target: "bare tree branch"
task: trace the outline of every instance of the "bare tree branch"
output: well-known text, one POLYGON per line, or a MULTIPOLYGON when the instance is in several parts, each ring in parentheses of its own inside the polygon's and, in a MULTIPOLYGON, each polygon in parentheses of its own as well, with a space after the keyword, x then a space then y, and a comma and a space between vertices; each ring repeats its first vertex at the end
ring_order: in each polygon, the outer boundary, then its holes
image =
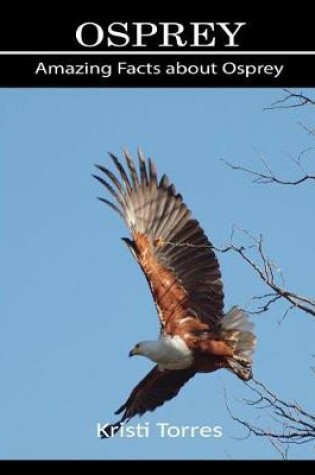
POLYGON ((232 419, 240 424, 248 430, 248 435, 252 434, 272 440, 277 446, 277 450, 281 450, 282 456, 287 454, 287 448, 289 444, 302 444, 315 440, 315 416, 305 409, 297 402, 287 402, 268 389, 264 384, 253 378, 250 383, 245 383, 253 394, 253 399, 248 400, 244 400, 245 404, 249 405, 259 411, 259 417, 253 422, 243 419, 233 414, 229 406, 226 397, 226 403, 227 409, 232 419), (270 410, 266 413, 261 411, 266 408, 270 410), (270 427, 271 422, 273 427, 270 427))
MULTIPOLYGON (((242 425, 247 431, 246 437, 253 435, 266 438, 285 460, 288 455, 288 449, 291 444, 302 444, 315 441, 315 415, 301 406, 297 401, 286 401, 270 390, 264 384, 253 378, 249 383, 245 383, 251 391, 253 398, 242 401, 248 406, 257 411, 258 415, 252 422, 248 417, 244 419, 233 413, 225 400, 228 411, 233 420, 242 425)), ((246 231, 242 231, 250 242, 246 246, 235 244, 233 231, 230 244, 222 248, 216 248, 221 252, 233 252, 240 256, 266 286, 269 290, 263 294, 252 297, 251 301, 256 303, 256 310, 249 313, 258 314, 266 312, 275 304, 280 301, 287 301, 287 307, 284 313, 283 318, 293 309, 299 309, 311 316, 315 316, 315 299, 309 298, 286 289, 283 276, 280 270, 272 260, 265 254, 263 236, 257 238, 252 236, 246 231)), ((224 161, 232 170, 239 170, 251 175, 253 183, 270 183, 296 186, 306 182, 315 181, 315 175, 306 170, 302 162, 305 155, 314 148, 306 148, 295 158, 290 156, 299 173, 295 179, 287 179, 277 175, 263 158, 259 156, 264 168, 262 172, 224 161)), ((315 106, 315 99, 303 94, 284 89, 285 96, 265 109, 285 109, 302 107, 308 105, 315 106)), ((315 129, 299 123, 310 136, 315 137, 315 129)), ((311 366, 311 371, 315 374, 315 366, 311 366)))
POLYGON ((300 125, 308 135, 313 136, 315 136, 315 128, 311 128, 307 126, 303 123, 302 122, 298 122, 298 125, 300 125))
POLYGON ((283 90, 285 94, 284 97, 272 103, 271 106, 264 108, 264 110, 283 109, 302 107, 306 105, 311 105, 315 106, 315 100, 308 96, 302 93, 297 93, 285 88, 283 90))
MULTIPOLYGON (((259 171, 237 164, 233 164, 227 161, 223 160, 226 165, 232 169, 244 172, 251 175, 253 183, 268 184, 272 183, 282 185, 291 185, 296 186, 308 181, 315 181, 315 174, 308 171, 303 167, 301 161, 303 156, 314 148, 308 148, 303 150, 296 159, 292 158, 293 161, 298 168, 299 176, 293 179, 287 179, 276 175, 263 157, 259 156, 260 159, 264 166, 265 170, 259 171)), ((301 107, 308 105, 315 106, 315 99, 301 92, 297 93, 287 89, 283 89, 285 94, 284 97, 274 102, 270 107, 267 107, 263 110, 283 109, 287 109, 301 107)), ((315 129, 307 126, 300 122, 299 125, 311 136, 315 136, 315 129)))
POLYGON ((295 292, 289 290, 284 287, 284 279, 280 269, 265 253, 262 234, 258 239, 250 235, 247 231, 239 230, 250 240, 250 244, 246 246, 239 246, 234 243, 234 232, 232 235, 230 244, 222 248, 214 248, 220 252, 234 252, 240 256, 254 271, 259 278, 272 292, 266 293, 262 295, 253 297, 253 300, 260 302, 260 305, 256 311, 250 312, 258 314, 268 311, 270 306, 282 298, 290 304, 284 316, 293 308, 297 308, 310 315, 315 316, 315 300, 311 298, 300 295, 295 292), (250 255, 254 254, 255 258, 250 255))
POLYGON ((252 182, 259 184, 270 184, 270 183, 282 185, 299 185, 305 182, 310 181, 315 181, 315 174, 312 174, 305 170, 305 169, 301 162, 303 157, 309 152, 314 150, 314 147, 309 147, 300 152, 297 158, 291 157, 291 159, 299 170, 300 177, 291 180, 282 178, 276 175, 268 164, 263 157, 259 156, 260 159, 265 167, 266 171, 258 171, 239 165, 233 164, 225 160, 222 160, 225 164, 233 170, 241 171, 246 173, 252 176, 252 182))

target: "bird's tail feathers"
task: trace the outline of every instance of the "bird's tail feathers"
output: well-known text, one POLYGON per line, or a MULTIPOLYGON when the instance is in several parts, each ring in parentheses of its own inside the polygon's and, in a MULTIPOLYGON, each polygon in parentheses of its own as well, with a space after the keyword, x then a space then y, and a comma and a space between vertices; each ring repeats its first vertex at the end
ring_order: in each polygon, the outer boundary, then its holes
POLYGON ((222 319, 221 335, 223 336, 224 340, 233 350, 234 356, 228 358, 229 369, 241 379, 246 381, 252 378, 252 355, 254 351, 256 343, 256 337, 254 333, 254 324, 249 319, 248 315, 241 309, 235 306, 234 305, 222 319))

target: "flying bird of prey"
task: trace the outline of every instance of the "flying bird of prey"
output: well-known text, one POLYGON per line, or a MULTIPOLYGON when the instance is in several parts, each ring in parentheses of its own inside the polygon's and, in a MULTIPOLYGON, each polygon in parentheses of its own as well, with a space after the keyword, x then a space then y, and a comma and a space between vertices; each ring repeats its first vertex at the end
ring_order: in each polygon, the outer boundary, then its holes
POLYGON ((146 160, 140 151, 138 155, 139 161, 139 171, 128 154, 124 151, 125 168, 114 155, 110 154, 116 168, 116 174, 98 164, 97 169, 105 175, 95 177, 114 198, 114 203, 99 197, 121 216, 129 228, 132 239, 123 238, 144 273, 152 293, 160 323, 160 334, 158 340, 138 342, 130 351, 129 356, 139 355, 147 357, 155 363, 154 367, 134 389, 126 401, 114 414, 122 414, 121 420, 107 427, 106 437, 111 436, 133 417, 155 409, 176 396, 183 385, 197 373, 209 373, 225 367, 244 381, 251 379, 252 355, 256 341, 253 331, 253 325, 241 309, 234 307, 224 314, 223 305, 224 295, 219 264, 211 245, 198 222, 191 215, 181 196, 165 175, 158 179, 155 167, 151 159, 146 160))

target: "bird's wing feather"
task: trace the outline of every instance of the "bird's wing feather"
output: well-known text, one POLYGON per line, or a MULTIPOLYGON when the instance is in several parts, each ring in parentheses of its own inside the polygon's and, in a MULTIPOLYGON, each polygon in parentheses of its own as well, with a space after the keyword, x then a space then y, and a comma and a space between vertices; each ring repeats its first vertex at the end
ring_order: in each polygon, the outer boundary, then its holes
POLYGON ((142 415, 148 411, 152 411, 177 395, 179 391, 185 383, 195 375, 195 371, 192 369, 176 370, 160 370, 156 365, 140 382, 133 390, 126 401, 114 414, 123 414, 120 422, 128 420, 136 415, 142 415))
POLYGON ((172 328, 189 315, 207 328, 214 329, 223 315, 223 292, 219 265, 210 243, 197 221, 193 219, 181 196, 165 175, 158 181, 156 170, 151 159, 146 161, 139 152, 139 173, 128 154, 125 151, 126 169, 115 156, 110 155, 117 169, 119 178, 103 166, 96 166, 107 178, 110 183, 100 177, 96 177, 106 188, 113 197, 116 204, 103 200, 121 215, 130 229, 133 241, 133 254, 143 270, 152 292, 164 333, 172 333, 172 328))

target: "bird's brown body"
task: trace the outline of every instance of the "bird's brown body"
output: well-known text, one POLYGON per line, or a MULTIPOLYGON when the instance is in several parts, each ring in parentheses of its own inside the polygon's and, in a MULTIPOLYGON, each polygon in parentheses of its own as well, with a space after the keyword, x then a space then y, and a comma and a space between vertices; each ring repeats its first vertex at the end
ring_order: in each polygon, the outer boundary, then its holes
POLYGON ((194 353, 193 367, 196 372, 211 372, 220 368, 229 367, 225 357, 233 357, 233 350, 226 342, 221 339, 219 331, 217 334, 209 332, 209 325, 189 315, 189 308, 187 304, 187 294, 184 288, 178 285, 178 282, 171 271, 157 262, 152 251, 156 248, 161 249, 165 244, 162 239, 157 239, 152 243, 145 234, 138 232, 132 234, 134 246, 135 256, 148 280, 154 300, 159 311, 163 334, 164 333, 171 336, 180 336, 187 345, 194 353), (164 309, 162 313, 160 309, 164 309))

